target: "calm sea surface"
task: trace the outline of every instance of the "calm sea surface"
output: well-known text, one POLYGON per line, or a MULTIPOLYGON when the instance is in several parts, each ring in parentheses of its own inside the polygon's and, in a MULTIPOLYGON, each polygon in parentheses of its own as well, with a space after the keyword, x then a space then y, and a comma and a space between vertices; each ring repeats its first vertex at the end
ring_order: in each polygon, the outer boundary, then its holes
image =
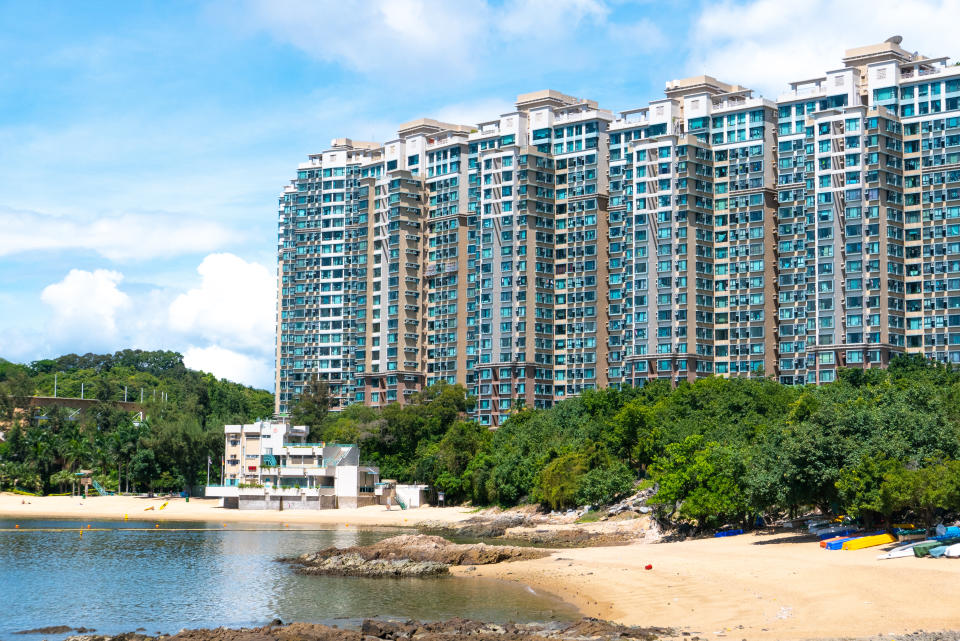
POLYGON ((270 525, 191 523, 163 523, 155 530, 154 521, 124 522, 0 519, 0 593, 4 599, 0 621, 0 641, 52 639, 57 635, 10 636, 12 632, 52 625, 93 628, 102 633, 116 633, 143 628, 149 633, 173 633, 183 628, 262 625, 273 619, 330 623, 349 628, 365 617, 407 618, 437 620, 458 616, 496 622, 567 620, 577 616, 571 607, 519 584, 472 578, 410 579, 370 579, 297 575, 274 559, 333 546, 363 545, 393 535, 398 531, 318 530, 270 525))

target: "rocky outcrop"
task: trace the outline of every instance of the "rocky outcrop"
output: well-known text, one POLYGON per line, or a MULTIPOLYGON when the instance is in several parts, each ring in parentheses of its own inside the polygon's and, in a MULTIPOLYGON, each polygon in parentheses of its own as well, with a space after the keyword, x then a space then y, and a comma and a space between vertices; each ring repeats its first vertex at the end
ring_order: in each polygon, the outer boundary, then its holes
POLYGON ((455 544, 439 536, 419 535, 402 535, 382 540, 372 545, 343 548, 332 547, 319 551, 281 560, 292 564, 298 572, 309 574, 323 574, 384 577, 389 576, 435 576, 445 573, 450 565, 482 565, 511 561, 541 558, 549 555, 548 551, 532 548, 479 544, 455 544))
POLYGON ((389 577, 404 578, 436 576, 449 573, 449 565, 430 561, 416 561, 408 559, 364 559, 360 554, 348 553, 313 559, 301 563, 294 568, 298 573, 313 575, 353 576, 380 578, 389 577))
POLYGON ((399 641, 403 640, 428 641, 458 641, 467 638, 477 641, 625 641, 651 641, 674 633, 670 629, 629 627, 598 620, 586 618, 571 624, 490 624, 456 618, 445 622, 422 623, 413 621, 400 622, 371 620, 364 620, 359 631, 347 630, 316 624, 296 623, 285 626, 266 626, 258 628, 184 630, 173 636, 152 637, 136 634, 109 636, 92 635, 71 637, 69 641, 154 641, 161 638, 165 641, 399 641))

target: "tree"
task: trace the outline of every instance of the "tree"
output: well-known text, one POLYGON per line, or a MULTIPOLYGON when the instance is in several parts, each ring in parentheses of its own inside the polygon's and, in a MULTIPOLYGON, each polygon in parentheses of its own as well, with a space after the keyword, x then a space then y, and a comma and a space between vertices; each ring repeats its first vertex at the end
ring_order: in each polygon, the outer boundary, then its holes
POLYGON ((309 441, 318 443, 320 431, 331 405, 328 382, 321 380, 316 376, 304 385, 303 390, 292 408, 291 417, 293 424, 300 425, 306 425, 310 431, 309 441))
POLYGON ((732 522, 742 521, 750 509, 741 482, 745 473, 745 469, 742 456, 730 447, 713 442, 705 442, 701 435, 691 435, 681 442, 668 445, 663 456, 654 463, 651 469, 652 477, 659 485, 658 492, 648 501, 665 509, 668 514, 675 515, 681 520, 691 522, 703 527, 713 527, 732 522))
POLYGON ((160 470, 154 453, 152 449, 142 448, 135 454, 131 463, 131 476, 136 484, 148 488, 152 491, 154 481, 160 474, 160 470))

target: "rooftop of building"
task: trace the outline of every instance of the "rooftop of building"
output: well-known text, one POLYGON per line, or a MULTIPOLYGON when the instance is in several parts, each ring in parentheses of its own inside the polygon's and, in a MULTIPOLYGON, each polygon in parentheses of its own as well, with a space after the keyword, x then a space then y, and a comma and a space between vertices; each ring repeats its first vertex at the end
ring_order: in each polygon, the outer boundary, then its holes
POLYGON ((401 124, 398 128, 398 134, 401 138, 421 134, 427 135, 443 132, 468 133, 474 129, 474 126, 448 123, 429 118, 420 118, 401 124))
POLYGON ((331 140, 331 148, 336 149, 360 149, 373 150, 382 147, 382 143, 376 142, 354 140, 350 138, 342 137, 340 138, 335 138, 331 140))
POLYGON ((845 51, 843 61, 846 67, 859 67, 864 65, 893 59, 905 62, 920 60, 926 58, 918 53, 911 53, 901 47, 902 36, 892 36, 883 42, 849 49, 845 51))
POLYGON ((546 89, 517 95, 516 106, 518 110, 523 111, 544 107, 565 107, 581 105, 585 105, 596 110, 599 104, 595 101, 577 98, 551 89, 546 89))
POLYGON ((682 79, 677 79, 666 82, 665 94, 671 98, 679 97, 696 93, 725 94, 746 92, 751 91, 743 86, 726 83, 708 75, 701 75, 682 79))

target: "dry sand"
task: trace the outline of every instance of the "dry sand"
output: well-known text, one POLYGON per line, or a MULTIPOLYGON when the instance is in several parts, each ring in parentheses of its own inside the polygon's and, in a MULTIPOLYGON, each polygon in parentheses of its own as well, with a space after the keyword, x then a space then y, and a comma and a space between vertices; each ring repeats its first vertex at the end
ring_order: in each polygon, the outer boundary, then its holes
POLYGON ((191 498, 188 503, 182 498, 146 498, 127 496, 97 496, 84 499, 76 497, 32 497, 0 492, 0 517, 99 519, 122 520, 126 514, 130 520, 175 521, 208 521, 228 523, 287 523, 291 525, 317 525, 325 527, 365 527, 388 526, 411 527, 421 522, 454 523, 470 518, 473 514, 468 509, 452 507, 444 508, 428 507, 401 511, 397 506, 388 511, 383 505, 351 509, 321 510, 290 510, 278 511, 226 509, 219 507, 219 499, 191 498), (164 502, 169 504, 162 510, 158 509, 164 502))
POLYGON ((844 636, 853 637, 924 630, 960 630, 960 560, 910 558, 876 561, 883 547, 856 551, 826 551, 807 539, 798 543, 796 535, 751 535, 663 544, 638 544, 616 547, 565 549, 543 559, 467 569, 453 568, 454 573, 516 580, 557 595, 574 604, 586 615, 633 625, 675 627, 701 637, 743 639, 803 639, 844 636))

